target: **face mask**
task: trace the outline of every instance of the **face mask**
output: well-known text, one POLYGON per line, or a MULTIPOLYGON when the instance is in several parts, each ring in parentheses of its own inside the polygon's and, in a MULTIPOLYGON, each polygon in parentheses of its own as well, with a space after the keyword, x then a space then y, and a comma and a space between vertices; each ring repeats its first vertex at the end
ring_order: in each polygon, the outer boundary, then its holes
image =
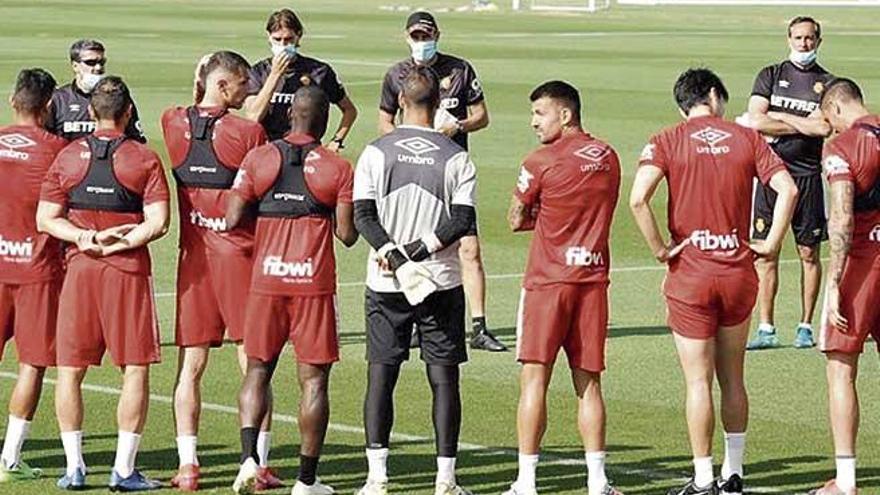
POLYGON ((104 74, 97 74, 87 73, 82 75, 81 82, 82 88, 86 93, 90 93, 105 76, 104 74))
POLYGON ((789 60, 792 62, 802 66, 807 66, 815 62, 817 58, 817 54, 816 50, 812 50, 807 52, 800 52, 796 50, 792 49, 789 56, 789 60))
POLYGON ((270 43, 271 49, 273 56, 277 56, 283 52, 287 52, 291 56, 295 56, 297 53, 297 46, 292 44, 290 45, 283 45, 272 42, 270 43))
POLYGON ((437 46, 438 44, 436 40, 432 40, 428 41, 421 41, 419 42, 411 41, 410 44, 412 54, 412 58, 417 62, 424 62, 432 59, 437 54, 437 46))

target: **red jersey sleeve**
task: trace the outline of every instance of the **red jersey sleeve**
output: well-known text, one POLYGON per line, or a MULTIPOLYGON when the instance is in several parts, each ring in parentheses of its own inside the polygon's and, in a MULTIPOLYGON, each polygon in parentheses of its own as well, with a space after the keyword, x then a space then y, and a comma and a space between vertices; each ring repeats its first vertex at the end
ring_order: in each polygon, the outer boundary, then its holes
POLYGON ((40 201, 44 201, 66 206, 67 202, 67 191, 63 188, 61 174, 59 168, 59 161, 56 159, 51 166, 46 175, 41 187, 40 197, 40 201))
POLYGON ((247 202, 253 202, 258 200, 272 187, 280 167, 280 156, 275 146, 266 145, 253 149, 245 156, 232 188, 232 192, 247 202), (275 163, 275 167, 270 166, 275 163))
POLYGON ((336 200, 336 204, 343 203, 349 204, 353 203, 353 190, 354 172, 350 163, 344 160, 340 160, 339 166, 340 170, 338 181, 339 186, 336 200))
POLYGON ((758 178, 763 184, 768 184, 773 176, 778 172, 786 169, 784 162, 779 157, 769 146, 763 138, 756 131, 750 131, 751 138, 753 143, 755 165, 758 178))
POLYGON ((840 137, 826 144, 823 151, 823 156, 822 165, 823 171, 829 183, 840 181, 844 181, 855 182, 855 175, 852 169, 852 161, 847 154, 843 146, 840 146, 838 142, 840 137))
POLYGON ((525 206, 532 206, 539 202, 539 198, 541 189, 541 179, 543 174, 543 170, 539 162, 538 157, 539 151, 529 155, 524 161, 521 167, 514 194, 525 206))
POLYGON ((665 175, 668 171, 668 156, 667 151, 663 145, 664 142, 661 135, 659 134, 652 137, 642 150, 639 159, 639 166, 652 165, 661 169, 665 175))
POLYGON ((163 201, 169 201, 170 197, 170 191, 162 164, 158 156, 151 150, 148 154, 149 158, 147 168, 147 177, 144 184, 143 201, 145 205, 163 201))

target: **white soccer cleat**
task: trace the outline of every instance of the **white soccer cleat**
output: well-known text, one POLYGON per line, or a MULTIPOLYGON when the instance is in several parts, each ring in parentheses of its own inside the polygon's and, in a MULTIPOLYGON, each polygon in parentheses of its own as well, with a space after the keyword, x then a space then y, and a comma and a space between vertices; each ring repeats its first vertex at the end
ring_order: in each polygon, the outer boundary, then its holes
POLYGON ((363 487, 354 494, 357 495, 388 495, 387 482, 379 481, 368 480, 363 487))
POLYGON ((331 487, 321 483, 320 479, 317 479, 313 485, 307 485, 298 480, 291 491, 291 495, 333 495, 337 492, 331 487))
POLYGON ((455 482, 440 482, 435 485, 435 495, 472 495, 472 492, 469 491, 456 484, 455 482))
POLYGON ((537 495, 536 489, 524 489, 518 488, 514 483, 509 490, 505 491, 502 495, 537 495))
POLYGON ((232 487, 234 493, 238 495, 252 495, 255 491, 255 487, 257 480, 258 463, 252 458, 248 458, 241 466, 232 487))

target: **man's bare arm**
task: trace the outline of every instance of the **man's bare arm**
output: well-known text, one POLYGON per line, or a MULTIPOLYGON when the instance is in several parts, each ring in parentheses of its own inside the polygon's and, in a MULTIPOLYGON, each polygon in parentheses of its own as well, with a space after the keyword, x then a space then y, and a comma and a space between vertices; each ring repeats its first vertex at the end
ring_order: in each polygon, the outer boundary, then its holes
POLYGON ((526 205, 516 196, 512 196, 507 216, 508 223, 510 228, 513 232, 517 232, 533 230, 535 225, 535 219, 532 214, 532 209, 526 205))

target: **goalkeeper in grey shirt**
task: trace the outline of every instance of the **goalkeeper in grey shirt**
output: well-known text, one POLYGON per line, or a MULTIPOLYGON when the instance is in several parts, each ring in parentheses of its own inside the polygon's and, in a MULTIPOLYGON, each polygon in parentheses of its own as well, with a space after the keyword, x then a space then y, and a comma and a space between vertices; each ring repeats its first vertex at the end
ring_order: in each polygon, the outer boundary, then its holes
POLYGON ((475 218, 475 168, 466 151, 449 138, 431 127, 439 102, 439 84, 431 69, 415 68, 403 81, 399 98, 404 123, 366 147, 357 163, 354 185, 355 226, 372 247, 368 260, 366 299, 368 382, 364 411, 369 475, 359 495, 384 495, 387 491, 387 456, 393 421, 393 392, 402 362, 408 359, 411 330, 415 326, 433 395, 433 416, 437 454, 436 495, 469 494, 456 484, 455 465, 461 420, 461 404, 459 388, 459 365, 467 360, 465 320, 465 302, 458 251, 459 239, 465 234, 475 218))

